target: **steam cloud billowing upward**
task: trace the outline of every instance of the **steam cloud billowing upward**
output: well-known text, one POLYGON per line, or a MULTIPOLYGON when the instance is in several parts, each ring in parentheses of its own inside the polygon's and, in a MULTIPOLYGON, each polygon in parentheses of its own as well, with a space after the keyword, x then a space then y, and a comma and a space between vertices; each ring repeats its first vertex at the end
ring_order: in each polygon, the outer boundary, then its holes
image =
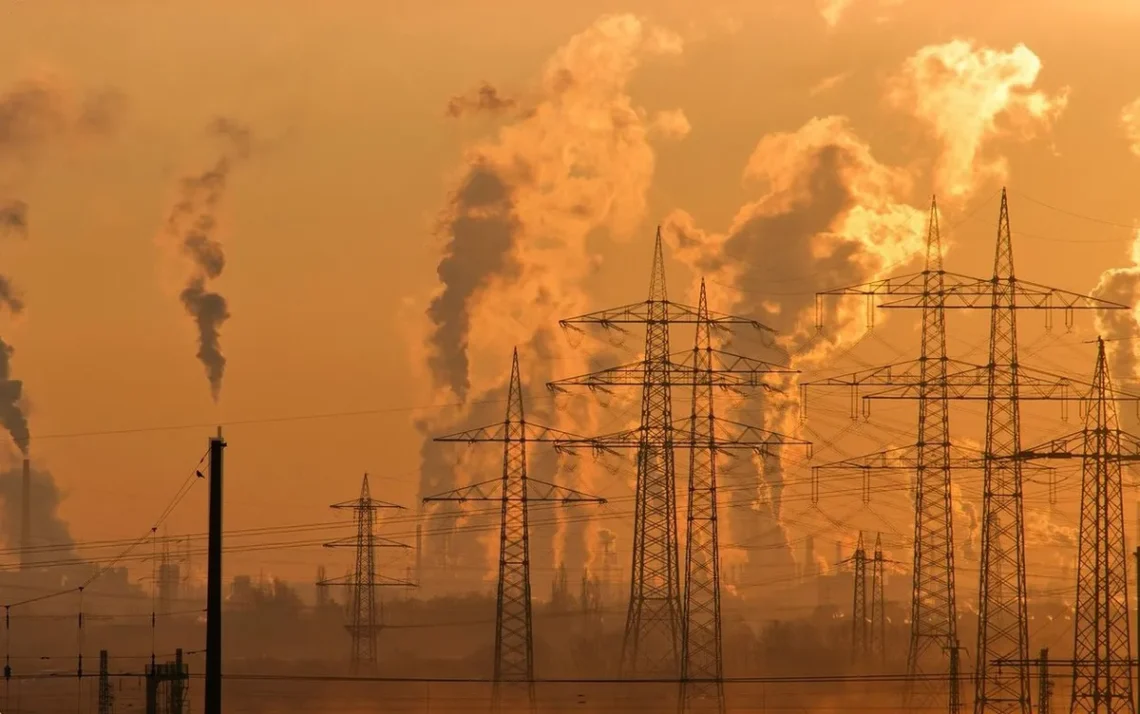
POLYGON ((1005 134, 1027 139, 1050 127, 1067 105, 1068 89, 1064 88, 1052 95, 1032 90, 1042 67, 1041 59, 1022 43, 1007 52, 979 47, 967 40, 955 40, 945 44, 924 47, 906 61, 892 82, 888 98, 896 106, 907 110, 927 125, 943 147, 936 169, 936 181, 941 196, 962 199, 987 180, 1002 180, 1008 175, 1008 162, 1001 156, 986 158, 983 151, 988 141, 1005 134))
MULTIPOLYGON (((430 330, 421 363, 427 363, 438 396, 454 395, 462 401, 504 398, 511 345, 519 345, 524 380, 541 394, 544 381, 586 371, 586 350, 573 350, 556 330, 558 320, 590 309, 582 284, 598 261, 588 249, 587 239, 598 235, 627 238, 640 226, 655 162, 651 138, 680 138, 689 128, 681 112, 673 111, 653 116, 633 103, 626 89, 631 76, 646 56, 680 53, 682 41, 674 35, 647 25, 632 15, 605 16, 562 46, 547 63, 538 87, 526 95, 534 98, 491 138, 468 148, 438 226, 445 243, 438 269, 440 288, 427 310, 430 330)), ((596 416, 585 402, 569 404, 566 412, 556 412, 537 400, 527 405, 529 418, 565 428, 588 429, 596 416)), ((421 481, 423 495, 454 487, 459 476, 425 453, 440 446, 425 444, 421 481)), ((464 412, 418 425, 426 437, 466 426, 472 414, 464 412)), ((485 465, 473 452, 462 471, 481 480, 501 468, 501 456, 488 453, 485 465)), ((562 531, 562 536, 586 550, 586 534, 562 531)), ((554 479, 536 460, 531 465, 535 478, 554 479)), ((576 474, 575 488, 591 489, 588 473, 576 474)), ((573 568, 575 555, 556 554, 573 568)), ((491 422, 502 419, 502 405, 497 405, 491 422)))
POLYGON ((209 289, 209 283, 221 275, 226 264, 222 243, 216 238, 218 206, 224 194, 231 170, 237 162, 248 157, 251 143, 251 134, 247 128, 227 118, 217 118, 210 124, 209 131, 224 144, 222 152, 212 167, 201 174, 189 176, 182 180, 180 199, 172 210, 167 222, 167 232, 176 238, 182 251, 192 261, 193 271, 180 297, 185 308, 194 320, 198 331, 198 357, 204 366, 214 401, 219 399, 226 361, 220 347, 220 328, 230 315, 225 297, 209 289))
MULTIPOLYGON (((33 464, 30 471, 31 485, 29 498, 31 509, 31 522, 35 524, 35 543, 68 546, 48 556, 53 560, 66 560, 75 556, 71 548, 73 542, 67 523, 59 516, 59 506, 61 502, 61 494, 51 474, 33 464)), ((20 545, 22 482, 22 464, 18 463, 0 474, 0 497, 3 501, 3 519, 0 525, 5 541, 11 549, 20 545)))
POLYGON ((497 114, 517 107, 517 101, 510 97, 500 94, 498 89, 489 83, 483 82, 478 89, 463 95, 454 96, 448 103, 446 115, 452 118, 458 118, 468 114, 483 112, 493 114, 497 114))
MULTIPOLYGON (((1103 272, 1092 294, 1095 297, 1130 306, 1131 310, 1097 310, 1096 329, 1102 337, 1131 337, 1140 336, 1140 232, 1138 232, 1131 247, 1130 266, 1119 268, 1111 268, 1103 272)), ((1137 341, 1125 339, 1108 343, 1107 348, 1111 363, 1111 374, 1114 379, 1122 381, 1133 381, 1137 379, 1137 341)))
MULTIPOLYGON (((820 364, 838 348, 853 343, 865 329, 861 312, 850 302, 827 302, 826 337, 815 335, 815 292, 877 280, 916 262, 924 254, 926 211, 910 204, 914 177, 911 170, 884 165, 875 158, 869 145, 855 135, 845 117, 814 118, 796 131, 763 137, 748 162, 744 177, 758 181, 763 191, 760 198, 740 208, 726 234, 705 232, 686 212, 676 211, 666 219, 666 233, 679 259, 710 280, 710 306, 756 319, 779 330, 794 365, 803 368, 820 364)), ((1053 97, 1030 91, 1041 65, 1034 54, 1022 45, 1005 54, 959 41, 921 49, 907 61, 889 87, 888 98, 931 126, 940 148, 933 179, 937 194, 960 198, 972 194, 983 181, 1005 177, 1008 169, 1004 158, 982 159, 983 145, 998 135, 997 120, 1006 119, 1027 138, 1035 128, 1046 128, 1066 104, 1064 91, 1053 97)), ((740 542, 752 542, 770 528, 753 514, 764 488, 757 474, 753 488, 739 489, 739 512, 748 516, 732 525, 740 542)), ((762 464, 774 519, 780 519, 783 464, 775 457, 762 464)), ((765 400, 769 428, 792 435, 798 430, 787 401, 765 400)))

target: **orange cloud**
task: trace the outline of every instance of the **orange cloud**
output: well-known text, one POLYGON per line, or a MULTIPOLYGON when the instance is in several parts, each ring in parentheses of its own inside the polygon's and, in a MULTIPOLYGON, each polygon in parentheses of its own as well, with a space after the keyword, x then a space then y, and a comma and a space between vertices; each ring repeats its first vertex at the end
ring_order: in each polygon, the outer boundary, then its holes
POLYGON ((1120 121, 1133 154, 1140 156, 1140 99, 1137 99, 1127 105, 1122 109, 1121 114, 1120 121))
POLYGON ((1067 87, 1052 95, 1033 89, 1042 66, 1040 59, 1025 45, 1019 44, 1008 52, 978 47, 968 40, 955 40, 945 44, 924 47, 906 61, 898 75, 890 83, 888 98, 893 105, 910 112, 929 127, 943 147, 934 171, 937 194, 957 198, 966 197, 987 180, 1003 180, 1008 174, 1008 163, 1002 157, 985 158, 985 143, 1000 136, 1028 139, 1049 128, 1067 105, 1067 87))

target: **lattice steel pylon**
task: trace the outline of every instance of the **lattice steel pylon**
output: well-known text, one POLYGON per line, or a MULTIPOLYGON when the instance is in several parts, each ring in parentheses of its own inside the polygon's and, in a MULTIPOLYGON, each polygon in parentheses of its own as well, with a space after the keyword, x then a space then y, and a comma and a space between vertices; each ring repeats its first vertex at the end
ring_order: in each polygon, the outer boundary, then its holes
MULTIPOLYGON (((989 397, 987 401, 981 547, 981 572, 979 589, 977 661, 982 666, 994 657, 1027 658, 1029 649, 1026 589, 1022 463, 1019 458, 1005 459, 1020 453, 1020 386, 1016 331, 1016 284, 1007 201, 1003 190, 993 274, 989 358, 989 397)), ((975 687, 974 711, 979 714, 989 711, 1030 713, 1029 674, 1027 668, 998 668, 979 666, 975 687)))
POLYGON ((1098 351, 1092 389, 1089 394, 1083 430, 1019 453, 1017 461, 1028 458, 1081 458, 1083 470, 1076 601, 1074 611, 1073 681, 1070 710, 1072 714, 1136 714, 1131 667, 1129 606, 1127 578, 1128 560, 1124 535, 1125 527, 1121 471, 1121 461, 1140 461, 1140 437, 1120 431, 1114 403, 1124 397, 1133 400, 1137 398, 1113 391, 1103 339, 1097 339, 1098 351))
POLYGON ((852 663, 859 662, 861 656, 865 657, 870 648, 867 614, 866 565, 867 561, 862 532, 860 532, 855 550, 852 557, 854 593, 852 611, 852 663))
POLYGON ((336 540, 323 545, 329 548, 351 547, 356 552, 353 573, 341 578, 320 581, 317 586, 342 585, 350 587, 350 601, 348 605, 349 623, 345 626, 351 637, 350 661, 354 672, 368 672, 374 670, 378 661, 377 637, 383 626, 382 612, 378 609, 375 588, 379 586, 414 586, 410 582, 377 575, 375 550, 379 547, 408 548, 405 544, 375 535, 376 512, 385 509, 403 509, 402 506, 371 498, 368 474, 364 474, 359 498, 331 505, 331 509, 352 511, 357 534, 353 537, 336 540))
POLYGON ((713 356, 705 283, 701 280, 693 354, 693 399, 690 426, 690 458, 685 559, 685 582, 682 625, 680 711, 685 712, 705 709, 724 713, 725 709, 720 584, 720 568, 717 493, 717 449, 715 424, 713 356))
POLYGON ((881 534, 877 534, 872 559, 871 589, 870 638, 870 651, 879 655, 880 663, 885 665, 886 659, 886 642, 885 585, 885 573, 884 569, 885 561, 882 549, 881 534))
MULTIPOLYGON (((724 329, 738 325, 750 326, 770 335, 774 331, 753 320, 710 312, 703 319, 698 308, 670 301, 667 296, 661 233, 657 230, 648 299, 642 302, 599 311, 561 321, 561 327, 580 331, 582 325, 592 324, 624 332, 626 324, 645 327, 645 349, 642 361, 550 383, 551 390, 562 390, 570 385, 602 389, 620 386, 642 389, 640 427, 606 444, 613 447, 629 447, 628 437, 636 435, 637 471, 630 595, 621 658, 622 675, 678 677, 682 611, 678 556, 674 449, 688 447, 688 440, 677 436, 672 413, 672 387, 693 385, 697 382, 695 366, 678 364, 668 350, 671 325, 706 322, 711 329, 724 329)), ((765 374, 796 372, 776 365, 713 350, 713 386, 734 388, 767 387, 762 381, 765 374)))
POLYGON ((422 499, 426 502, 492 501, 500 503, 500 542, 493 680, 493 707, 496 711, 521 703, 535 712, 534 670, 528 512, 528 503, 547 501, 564 503, 605 503, 605 499, 595 497, 561 486, 529 478, 527 471, 527 442, 578 441, 580 437, 554 429, 528 423, 525 418, 518 352, 516 348, 513 354, 506 416, 504 422, 437 438, 434 441, 470 443, 493 442, 503 444, 503 466, 501 478, 472 485, 422 499))
MULTIPOLYGON (((936 210, 933 202, 925 272, 832 291, 823 295, 893 296, 879 307, 923 309, 923 356, 917 361, 876 368, 811 384, 853 388, 853 418, 857 416, 858 390, 873 386, 881 390, 862 396, 865 417, 872 399, 914 399, 920 402, 920 429, 916 445, 815 468, 869 471, 873 469, 916 469, 915 560, 908 672, 915 675, 933 671, 924 653, 937 649, 946 654, 957 648, 953 577, 953 544, 950 502, 950 467, 983 468, 987 473, 983 509, 983 566, 976 675, 975 711, 1029 712, 1028 676, 1024 670, 990 668, 993 659, 1025 660, 1025 645, 1023 528, 1020 515, 1022 468, 1005 458, 1019 441, 1018 399, 1070 401, 1070 379, 1018 365, 1014 316, 1017 309, 1064 310, 1067 326, 1076 310, 1129 309, 1121 304, 1014 279, 1007 196, 1002 192, 994 275, 984 280, 941 270, 941 251, 932 248, 938 241, 936 210), (991 360, 985 365, 973 365, 948 358, 945 349, 945 309, 989 309, 991 313, 991 360), (950 443, 947 414, 949 398, 987 401, 987 448, 974 457, 950 443), (995 512, 993 485, 1000 488, 995 512)), ((955 691, 935 690, 939 677, 910 678, 907 689, 908 709, 929 709, 935 694, 944 701, 961 701, 955 691)))

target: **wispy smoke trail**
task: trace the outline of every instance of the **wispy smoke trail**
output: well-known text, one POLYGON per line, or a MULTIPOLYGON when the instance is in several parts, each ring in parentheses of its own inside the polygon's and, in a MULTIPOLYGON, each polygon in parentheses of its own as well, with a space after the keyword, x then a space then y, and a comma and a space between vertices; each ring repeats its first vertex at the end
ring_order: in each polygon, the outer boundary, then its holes
POLYGON ((936 168, 936 181, 945 197, 963 198, 988 180, 1003 180, 1008 173, 1008 164, 1004 157, 985 158, 984 153, 986 143, 999 135, 997 121, 1000 117, 1017 138, 1027 139, 1050 127, 1067 105, 1068 88, 1051 95, 1033 88, 1042 67, 1041 59, 1022 43, 1007 52, 976 46, 967 40, 955 40, 946 44, 923 47, 907 61, 892 82, 888 98, 895 106, 905 109, 924 122, 944 147, 936 168))
POLYGON ((200 174, 187 177, 182 180, 180 201, 173 208, 167 222, 167 232, 176 238, 182 251, 192 261, 193 271, 180 295, 183 305, 196 324, 199 348, 197 356, 204 366, 214 401, 219 400, 226 361, 220 346, 220 327, 230 315, 225 297, 209 289, 209 283, 221 276, 225 266, 225 258, 222 243, 216 238, 218 206, 225 192, 228 179, 234 165, 249 155, 252 136, 247 128, 228 118, 217 118, 209 126, 210 133, 222 141, 224 148, 212 167, 200 174))
POLYGON ((500 94, 498 89, 489 83, 483 82, 478 89, 470 93, 453 97, 448 103, 446 115, 452 118, 458 118, 468 114, 484 112, 483 113, 497 114, 517 107, 517 101, 510 97, 500 94))
POLYGON ((46 78, 19 82, 0 96, 0 234, 27 235, 29 223, 29 207, 25 202, 10 195, 21 172, 26 173, 44 150, 57 143, 109 134, 117 127, 125 103, 121 94, 113 89, 90 93, 78 100, 57 80, 46 78))
MULTIPOLYGON (((630 15, 605 16, 567 42, 547 63, 540 86, 527 94, 535 99, 513 114, 494 139, 469 147, 438 228, 445 245, 438 269, 440 286, 427 311, 430 331, 419 362, 428 365, 436 392, 465 401, 504 397, 511 345, 519 345, 524 377, 535 399, 528 403, 528 418, 552 423, 564 416, 539 399, 545 381, 586 371, 586 352, 574 350, 556 331, 558 320, 590 309, 583 284, 598 262, 586 242, 597 236, 629 237, 641 224, 655 161, 651 138, 680 138, 689 128, 681 112, 651 115, 631 101, 627 83, 645 56, 680 53, 681 40, 630 15)), ((442 465, 424 456, 420 486, 424 494, 455 486, 462 475, 435 471, 442 465)), ((421 425, 425 438, 468 422, 469 412, 421 425)), ((558 426, 587 429, 593 417, 584 406, 558 426)), ((537 459, 533 464, 536 477, 550 481, 557 466, 537 459)), ((587 474, 576 474, 575 487, 589 487, 587 474)), ((490 421, 503 418, 499 406, 490 421)), ((479 470, 470 461, 463 472, 479 470)))

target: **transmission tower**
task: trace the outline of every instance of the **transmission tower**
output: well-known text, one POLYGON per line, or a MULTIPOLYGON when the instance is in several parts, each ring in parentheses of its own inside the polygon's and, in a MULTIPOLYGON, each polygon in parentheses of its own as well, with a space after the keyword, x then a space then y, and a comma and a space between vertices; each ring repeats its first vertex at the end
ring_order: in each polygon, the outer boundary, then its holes
POLYGON ((501 423, 436 438, 435 441, 472 443, 489 442, 503 444, 503 468, 501 478, 482 482, 426 498, 424 502, 450 502, 487 501, 499 503, 501 512, 495 647, 493 705, 497 712, 510 702, 521 698, 531 711, 535 711, 534 673, 528 518, 528 504, 536 502, 583 503, 605 504, 605 500, 557 485, 529 478, 527 472, 526 442, 582 441, 580 437, 554 429, 529 423, 525 420, 518 353, 516 348, 512 360, 506 419, 501 423))
POLYGON ((625 333, 627 324, 645 326, 644 359, 636 363, 550 383, 550 388, 558 391, 574 385, 605 390, 616 386, 641 388, 642 401, 639 427, 604 443, 608 445, 637 448, 637 474, 630 596, 621 658, 623 674, 674 677, 678 675, 682 609, 678 560, 674 454, 675 448, 691 445, 691 440, 678 435, 673 421, 671 388, 681 386, 752 387, 770 388, 762 380, 772 373, 795 373, 784 367, 715 350, 709 350, 710 369, 705 370, 695 363, 681 364, 670 354, 669 337, 671 325, 706 323, 709 329, 723 330, 744 324, 771 336, 772 330, 752 320, 709 312, 702 318, 700 309, 670 301, 667 296, 660 228, 656 236, 648 300, 560 321, 563 328, 580 331, 584 325, 595 325, 625 333))
MULTIPOLYGON (((933 673, 927 652, 936 649, 949 653, 957 646, 950 475, 952 467, 982 467, 985 472, 981 586, 975 703, 976 714, 992 711, 1029 713, 1028 671, 1016 668, 992 669, 986 665, 996 657, 1023 660, 1028 646, 1025 610, 1024 551, 1021 497, 1022 462, 1005 458, 1020 451, 1019 399, 1060 400, 1064 406, 1072 380, 1021 366, 1016 357, 1016 309, 1063 310, 1068 326, 1076 309, 1128 309, 1122 305, 1014 279, 1007 196, 1002 192, 994 275, 985 280, 943 271, 936 205, 932 202, 926 269, 921 273, 823 293, 829 295, 892 296, 882 307, 923 310, 922 355, 918 361, 881 367, 814 383, 827 386, 847 386, 853 389, 853 417, 857 417, 858 390, 873 387, 881 390, 862 395, 864 416, 869 416, 870 399, 916 399, 919 403, 919 433, 916 445, 821 467, 841 469, 913 468, 916 474, 914 560, 907 698, 909 708, 928 708, 938 696, 937 677, 919 679, 916 675, 933 673), (949 359, 945 346, 945 309, 989 309, 991 314, 990 359, 986 365, 973 365, 949 359), (980 457, 965 456, 951 445, 948 426, 949 399, 984 399, 987 403, 987 444, 980 457), (915 691, 921 681, 924 692, 915 691)), ((948 700, 961 702, 951 686, 948 700)))
POLYGON ((331 505, 332 510, 352 510, 356 533, 354 537, 336 540, 325 544, 328 548, 352 547, 355 552, 355 564, 352 573, 342 578, 318 581, 318 587, 341 585, 350 587, 349 622, 346 627, 351 636, 350 662, 354 672, 373 671, 378 661, 377 636, 383 625, 383 615, 377 606, 376 587, 389 586, 415 586, 411 582, 380 576, 376 571, 375 549, 379 547, 409 548, 405 544, 376 536, 374 530, 377 511, 384 509, 403 509, 402 506, 374 499, 370 495, 368 475, 364 474, 359 498, 331 505))
POLYGON ((714 400, 713 350, 704 279, 700 285, 696 331, 693 353, 693 396, 690 426, 690 458, 681 659, 681 713, 709 708, 722 714, 725 710, 720 585, 720 566, 717 497, 717 445, 714 400))
POLYGON ((864 548, 863 535, 860 531, 857 543, 852 559, 854 574, 854 595, 852 611, 852 663, 858 662, 861 655, 865 656, 869 652, 866 583, 866 553, 864 548))
POLYGON ((1074 612, 1074 646, 1072 698, 1070 710, 1072 714, 1136 713, 1131 668, 1129 606, 1127 580, 1128 560, 1124 536, 1125 524, 1121 472, 1121 461, 1140 461, 1140 438, 1120 431, 1114 401, 1137 398, 1116 393, 1112 387, 1103 340, 1097 339, 1098 353, 1092 388, 1089 392, 1084 429, 1021 453, 1020 458, 1082 458, 1083 469, 1076 602, 1074 612))
POLYGON ((1040 652, 1039 673, 1038 714, 1051 714, 1052 693, 1053 687, 1052 680, 1049 671, 1049 652, 1048 648, 1043 648, 1040 652))
POLYGON ((885 664, 886 660, 885 615, 885 599, 884 560, 881 542, 881 533, 876 538, 872 561, 871 594, 870 633, 871 652, 879 654, 880 664, 885 664))
POLYGON ((99 659, 98 702, 98 714, 112 714, 114 702, 114 694, 110 683, 108 650, 100 650, 99 659))

